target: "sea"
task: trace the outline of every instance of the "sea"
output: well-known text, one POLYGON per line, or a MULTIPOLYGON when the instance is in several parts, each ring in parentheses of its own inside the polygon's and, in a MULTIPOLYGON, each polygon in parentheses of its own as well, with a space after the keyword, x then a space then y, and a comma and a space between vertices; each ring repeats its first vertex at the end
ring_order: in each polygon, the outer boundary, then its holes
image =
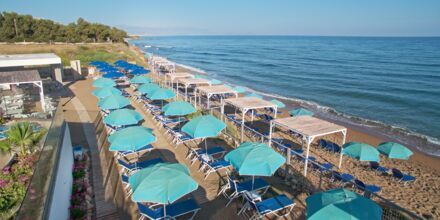
POLYGON ((290 100, 316 112, 318 116, 352 126, 358 127, 388 140, 397 141, 415 148, 429 155, 440 157, 440 37, 329 37, 307 36, 149 36, 130 41, 146 53, 164 57, 194 71, 205 73, 211 77, 230 84, 245 86, 251 90, 283 100, 290 100))

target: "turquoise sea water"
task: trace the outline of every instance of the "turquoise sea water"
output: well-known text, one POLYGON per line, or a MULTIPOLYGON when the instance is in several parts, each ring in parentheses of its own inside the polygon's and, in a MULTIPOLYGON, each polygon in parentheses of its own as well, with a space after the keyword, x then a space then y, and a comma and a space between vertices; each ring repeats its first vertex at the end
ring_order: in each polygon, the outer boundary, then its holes
POLYGON ((175 62, 203 70, 214 78, 231 83, 245 86, 257 91, 298 101, 304 105, 318 112, 321 116, 346 123, 360 125, 373 131, 417 147, 430 154, 439 155, 438 141, 440 137, 440 38, 391 38, 369 37, 316 37, 282 36, 183 36, 178 37, 144 37, 131 42, 146 52, 166 57, 175 62))

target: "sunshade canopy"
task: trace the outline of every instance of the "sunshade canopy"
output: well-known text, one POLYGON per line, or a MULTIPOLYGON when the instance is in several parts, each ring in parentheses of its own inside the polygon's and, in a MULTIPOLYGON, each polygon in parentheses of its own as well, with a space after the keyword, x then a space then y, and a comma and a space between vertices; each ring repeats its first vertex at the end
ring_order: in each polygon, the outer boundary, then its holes
POLYGON ((98 105, 102 110, 108 110, 119 109, 124 107, 130 105, 130 101, 126 98, 122 96, 118 95, 111 95, 99 100, 98 105))
POLYGON ((117 109, 119 110, 112 111, 109 115, 105 117, 103 121, 107 124, 113 126, 121 126, 132 125, 136 124, 141 120, 143 119, 141 115, 137 112, 135 110, 127 109, 117 109))
POLYGON ((385 142, 378 145, 378 151, 383 154, 392 159, 397 159, 408 160, 409 158, 413 153, 413 152, 406 147, 400 144, 392 142, 385 142))
POLYGON ((285 158, 281 155, 265 144, 256 142, 245 142, 238 147, 234 150, 230 152, 225 156, 225 160, 231 163, 234 169, 238 171, 240 175, 265 176, 271 176, 281 165, 285 163, 285 158))
POLYGON ((171 102, 165 105, 162 109, 164 113, 165 116, 182 116, 190 114, 196 112, 196 110, 193 105, 187 102, 183 101, 174 101, 176 102, 171 102))
POLYGON ((115 132, 108 137, 108 141, 110 142, 110 151, 135 151, 152 143, 156 141, 156 137, 151 133, 151 129, 140 126, 131 127, 125 128, 115 132))
POLYGON ((356 142, 350 142, 344 145, 344 149, 342 151, 343 154, 349 156, 349 157, 357 159, 361 161, 376 161, 376 162, 380 161, 379 155, 379 151, 377 149, 370 145, 364 143, 356 142))
POLYGON ((189 171, 187 167, 181 164, 175 163, 159 163, 140 170, 130 176, 129 183, 133 192, 132 196, 132 200, 136 202, 147 202, 165 204, 173 203, 180 198, 198 188, 197 182, 193 180, 189 174, 189 171))
POLYGON ((358 219, 360 220, 365 219, 378 220, 382 219, 382 209, 378 204, 371 200, 346 189, 340 188, 314 194, 310 196, 306 199, 307 207, 307 219, 312 220, 331 219, 329 220, 344 219, 352 219, 350 220, 358 219))
POLYGON ((188 122, 182 127, 182 131, 194 138, 201 138, 216 137, 226 126, 223 122, 211 115, 202 115, 204 116, 199 116, 193 119, 188 122))

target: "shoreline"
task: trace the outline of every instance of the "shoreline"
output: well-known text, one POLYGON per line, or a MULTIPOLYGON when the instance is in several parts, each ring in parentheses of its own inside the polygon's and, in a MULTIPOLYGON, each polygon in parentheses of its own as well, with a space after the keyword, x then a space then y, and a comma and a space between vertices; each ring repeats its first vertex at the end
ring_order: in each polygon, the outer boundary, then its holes
MULTIPOLYGON (((318 115, 331 120, 346 124, 352 125, 358 128, 362 126, 362 129, 379 136, 384 139, 394 141, 410 147, 424 154, 440 159, 440 138, 432 129, 428 130, 429 126, 424 126, 420 128, 422 124, 411 126, 405 118, 400 118, 399 121, 392 120, 393 117, 380 114, 367 117, 368 114, 364 117, 337 110, 346 105, 336 106, 323 105, 319 102, 309 100, 316 100, 311 96, 307 99, 301 99, 297 97, 292 97, 290 93, 281 92, 279 93, 272 89, 262 89, 254 84, 250 84, 245 81, 240 81, 240 86, 245 86, 259 94, 262 95, 288 102, 292 101, 312 110, 318 115), (383 118, 386 122, 376 119, 383 118), (264 92, 267 91, 275 91, 273 92, 264 92), (278 95, 281 93, 285 95, 278 95), (389 120, 385 119, 392 118, 389 120)), ((146 54, 152 54, 160 56, 161 52, 157 51, 161 47, 168 48, 174 45, 163 46, 157 45, 151 45, 151 42, 145 41, 131 41, 130 44, 137 46, 146 54), (148 48, 143 46, 148 44, 148 48)), ((231 85, 237 84, 233 76, 226 76, 215 74, 214 65, 208 66, 212 71, 208 75, 231 85)), ((196 65, 193 63, 189 70, 194 71, 199 74, 206 74, 204 70, 198 71, 193 69, 204 67, 204 65, 196 65)), ((175 65, 187 66, 174 61, 175 65)), ((276 83, 272 82, 271 86, 276 86, 276 83)), ((246 77, 254 78, 251 75, 246 77)), ((316 98, 317 101, 323 98, 316 98)), ((215 60, 210 60, 210 62, 215 62, 215 60)), ((355 104, 349 104, 350 107, 355 104)))
MULTIPOLYGON (((388 134, 384 134, 380 132, 379 128, 375 129, 374 128, 370 129, 361 124, 355 122, 351 122, 351 123, 324 115, 324 114, 319 112, 319 113, 315 115, 316 117, 327 120, 334 123, 347 127, 349 134, 354 134, 354 139, 375 146, 382 142, 387 141, 399 142, 398 138, 390 138, 388 134)), ((411 149, 414 153, 412 157, 408 160, 409 163, 413 163, 420 164, 425 167, 429 168, 437 173, 440 173, 440 157, 424 152, 420 150, 416 147, 411 145, 406 146, 411 149)), ((286 109, 302 106, 302 102, 291 100, 288 98, 281 97, 275 94, 268 94, 255 90, 251 91, 261 94, 263 97, 281 99, 286 105, 286 109)), ((183 64, 176 63, 176 66, 181 69, 184 70, 202 75, 210 75, 204 71, 194 67, 189 67, 183 64)), ((134 49, 133 50, 145 59, 145 53, 148 53, 137 46, 133 44, 129 44, 129 47, 134 49)), ((347 139, 347 143, 350 139, 347 139)))

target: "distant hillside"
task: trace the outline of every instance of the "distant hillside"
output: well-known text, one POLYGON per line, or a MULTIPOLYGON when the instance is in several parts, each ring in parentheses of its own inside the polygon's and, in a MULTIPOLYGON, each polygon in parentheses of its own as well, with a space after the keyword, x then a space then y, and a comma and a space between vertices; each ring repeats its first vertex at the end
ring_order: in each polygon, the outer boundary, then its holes
POLYGON ((78 19, 76 23, 70 23, 67 25, 60 24, 51 20, 34 18, 30 15, 22 15, 12 12, 2 12, 0 15, 0 42, 21 42, 25 41, 30 42, 66 42, 70 43, 85 42, 123 42, 124 37, 127 37, 127 33, 120 29, 101 24, 88 22, 81 18, 78 19))

